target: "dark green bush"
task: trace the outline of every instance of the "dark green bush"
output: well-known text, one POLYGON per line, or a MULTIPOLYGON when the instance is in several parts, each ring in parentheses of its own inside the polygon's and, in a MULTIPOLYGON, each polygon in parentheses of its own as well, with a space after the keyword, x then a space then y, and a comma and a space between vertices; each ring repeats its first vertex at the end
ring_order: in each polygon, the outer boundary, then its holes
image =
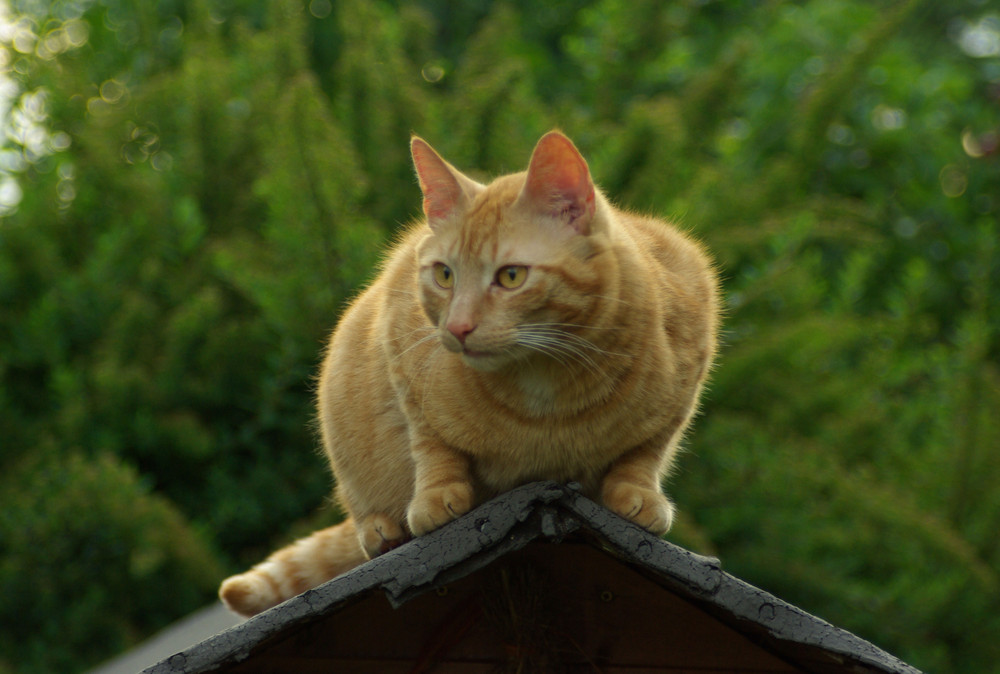
POLYGON ((0 493, 4 506, 0 514, 0 593, 4 598, 0 606, 0 646, 4 665, 18 671, 76 671, 82 664, 108 655, 200 605, 221 574, 216 552, 201 532, 194 529, 169 501, 153 493, 141 477, 108 453, 86 458, 74 452, 57 457, 30 458, 8 469, 0 493))

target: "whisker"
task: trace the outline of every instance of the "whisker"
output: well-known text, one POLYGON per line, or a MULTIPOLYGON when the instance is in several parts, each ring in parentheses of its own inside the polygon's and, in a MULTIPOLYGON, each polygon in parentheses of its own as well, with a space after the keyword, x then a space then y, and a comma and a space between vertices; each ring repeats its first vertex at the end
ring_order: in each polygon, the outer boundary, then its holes
MULTIPOLYGON (((399 361, 405 354, 427 342, 438 338, 436 331, 433 331, 422 337, 411 344, 398 353, 393 356, 393 362, 395 363, 399 361)), ((411 335, 418 330, 414 330, 409 333, 411 335)))
POLYGON ((564 356, 572 354, 564 354, 562 350, 550 348, 554 345, 547 340, 534 341, 536 340, 519 340, 518 344, 531 350, 551 357, 565 367, 569 366, 569 360, 564 356))
POLYGON ((573 334, 563 333, 565 334, 565 338, 577 345, 603 355, 627 358, 633 358, 632 354, 623 353, 601 348, 596 345, 592 342, 586 339, 573 334))
POLYGON ((561 330, 554 327, 549 327, 559 324, 530 324, 519 328, 519 331, 528 332, 528 333, 564 341, 572 344, 576 347, 582 348, 603 355, 629 358, 634 357, 630 354, 616 352, 601 348, 589 340, 578 335, 561 330))
POLYGON ((601 369, 592 356, 569 341, 562 339, 559 331, 552 331, 548 332, 536 330, 522 330, 517 335, 517 343, 527 348, 549 355, 564 365, 568 365, 568 359, 574 361, 589 371, 595 374, 601 374, 601 369))
MULTIPOLYGON (((429 377, 426 376, 429 364, 443 349, 443 345, 439 343, 411 365, 410 375, 405 378, 406 385, 404 390, 400 392, 405 406, 405 401, 411 400, 411 391, 418 380, 422 383, 421 394, 421 404, 426 395, 429 377)), ((436 339, 436 334, 430 334, 412 344, 394 357, 394 362, 416 347, 432 339, 436 339)), ((436 374, 432 369, 431 374, 436 374)))
POLYGON ((422 331, 428 331, 435 332, 437 328, 434 326, 428 325, 424 325, 416 328, 404 334, 394 338, 387 341, 393 342, 397 342, 405 339, 409 337, 415 333, 422 331))
POLYGON ((607 330, 616 331, 626 329, 620 326, 592 326, 584 324, 553 322, 548 323, 534 323, 528 324, 528 327, 547 327, 570 328, 577 328, 589 330, 607 330))
POLYGON ((431 368, 432 361, 436 360, 444 350, 443 346, 439 341, 435 348, 431 349, 419 364, 417 372, 419 376, 410 378, 407 389, 407 396, 412 386, 414 381, 418 379, 422 381, 421 400, 421 412, 423 412, 423 401, 427 400, 427 391, 428 387, 433 385, 443 368, 431 368), (429 370, 431 376, 426 376, 429 370))
POLYGON ((632 307, 632 303, 629 302, 620 298, 613 297, 604 295, 591 295, 591 297, 602 299, 610 301, 618 302, 626 306, 632 307))

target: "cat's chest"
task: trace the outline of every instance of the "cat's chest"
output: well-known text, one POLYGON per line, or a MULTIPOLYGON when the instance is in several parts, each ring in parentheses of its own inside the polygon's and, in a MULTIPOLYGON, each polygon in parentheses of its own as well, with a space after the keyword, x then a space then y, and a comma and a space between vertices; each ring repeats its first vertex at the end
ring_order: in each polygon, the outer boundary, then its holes
POLYGON ((488 395, 473 395, 456 389, 449 394, 442 391, 442 401, 425 401, 423 408, 425 421, 444 442, 472 456, 481 479, 500 489, 535 479, 588 482, 618 456, 657 434, 667 425, 670 405, 649 386, 638 387, 644 395, 634 396, 618 391, 577 409, 567 409, 559 386, 543 377, 527 375, 519 379, 503 401, 488 395))
POLYGON ((517 403, 526 415, 530 417, 540 417, 552 414, 556 410, 559 400, 559 392, 555 383, 548 378, 537 373, 529 371, 519 375, 516 379, 516 394, 518 398, 517 403))

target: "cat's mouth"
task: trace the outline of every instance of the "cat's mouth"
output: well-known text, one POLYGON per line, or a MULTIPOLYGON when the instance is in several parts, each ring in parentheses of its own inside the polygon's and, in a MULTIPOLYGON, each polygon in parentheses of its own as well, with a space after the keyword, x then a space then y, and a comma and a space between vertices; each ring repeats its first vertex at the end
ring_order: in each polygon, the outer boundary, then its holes
POLYGON ((457 340, 449 339, 443 339, 442 341, 445 348, 449 351, 471 359, 476 359, 487 358, 497 354, 491 351, 486 351, 469 348, 467 345, 459 343, 457 340))
POLYGON ((502 366, 508 359, 503 348, 489 348, 485 350, 476 347, 482 347, 479 343, 473 345, 460 343, 457 339, 452 339, 450 334, 442 339, 445 349, 461 357, 464 364, 476 370, 485 371, 493 371, 502 366))
POLYGON ((469 367, 475 370, 485 372, 495 371, 503 366, 506 361, 498 352, 480 351, 471 349, 463 348, 460 352, 463 362, 469 367))

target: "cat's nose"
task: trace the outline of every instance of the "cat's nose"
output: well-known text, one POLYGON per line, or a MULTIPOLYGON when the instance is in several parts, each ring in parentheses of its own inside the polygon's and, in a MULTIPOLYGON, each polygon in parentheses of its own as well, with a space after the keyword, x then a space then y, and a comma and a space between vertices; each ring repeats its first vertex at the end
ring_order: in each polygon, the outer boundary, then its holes
POLYGON ((476 326, 468 322, 455 322, 447 324, 447 329, 460 343, 464 345, 466 338, 475 330, 476 326))

